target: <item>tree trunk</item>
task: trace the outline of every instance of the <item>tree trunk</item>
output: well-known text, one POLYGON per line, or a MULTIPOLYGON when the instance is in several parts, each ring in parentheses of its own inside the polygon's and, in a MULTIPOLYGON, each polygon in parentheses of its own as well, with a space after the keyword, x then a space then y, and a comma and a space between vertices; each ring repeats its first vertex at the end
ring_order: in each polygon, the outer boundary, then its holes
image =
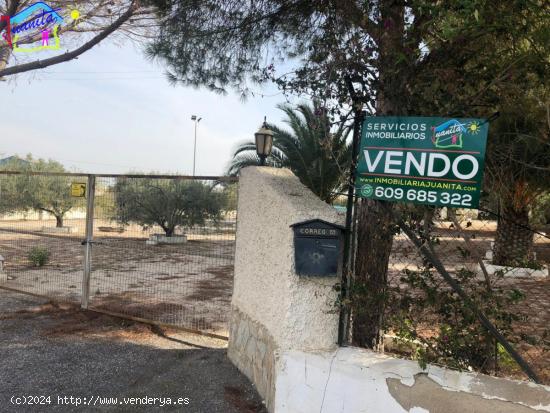
MULTIPOLYGON (((364 200, 359 211, 359 219, 357 244, 358 248, 355 270, 356 274, 352 289, 353 313, 352 341, 355 346, 374 348, 380 340, 380 330, 383 319, 386 298, 387 276, 387 271, 393 239, 393 221, 390 213, 384 206, 382 201, 364 200)), ((388 204, 391 208, 394 204, 388 204)))
MULTIPOLYGON (((8 66, 8 62, 12 53, 11 47, 4 47, 0 49, 0 71, 4 70, 8 66)), ((8 6, 5 12, 5 16, 13 16, 16 12, 20 2, 19 0, 12 0, 6 5, 8 6)), ((5 20, 0 23, 0 32, 7 30, 7 21, 5 20)), ((0 75, 0 81, 6 80, 0 75)), ((1 41, 4 41, 3 37, 1 41)))
POLYGON ((173 236, 175 229, 174 227, 163 227, 166 236, 169 237, 173 236))
MULTIPOLYGON (((2 49, 0 49, 0 70, 2 70, 6 67, 12 50, 6 47, 2 49)), ((4 79, 0 77, 0 80, 4 80, 4 79)))
POLYGON ((516 209, 510 204, 506 203, 501 210, 500 215, 498 219, 496 236, 493 251, 493 263, 497 265, 502 265, 515 266, 532 258, 533 232, 528 229, 529 223, 528 207, 524 205, 519 209, 516 209))
MULTIPOLYGON (((389 203, 389 209, 384 207, 384 202, 365 199, 361 204, 358 221, 357 255, 353 283, 351 291, 352 309, 352 343, 357 346, 374 348, 379 343, 387 291, 387 271, 394 233, 393 222, 390 211, 395 204, 389 203)), ((405 74, 406 64, 400 63, 399 56, 403 54, 404 18, 405 2, 398 0, 380 2, 381 27, 384 28, 378 41, 379 61, 379 73, 376 109, 377 115, 406 115, 406 104, 402 103, 407 93, 405 74)))
POLYGON ((59 228, 63 227, 63 215, 55 215, 56 221, 56 227, 59 228))
MULTIPOLYGON (((6 68, 8 62, 11 55, 12 51, 10 47, 4 47, 0 49, 0 71, 6 68)), ((14 15, 19 5, 19 1, 11 1, 8 6, 7 10, 5 12, 5 16, 10 16, 14 15)), ((7 30, 7 23, 8 22, 4 21, 0 23, 0 32, 7 30)), ((0 77, 0 81, 6 80, 1 76, 0 77)), ((3 37, 1 41, 4 41, 3 37)))

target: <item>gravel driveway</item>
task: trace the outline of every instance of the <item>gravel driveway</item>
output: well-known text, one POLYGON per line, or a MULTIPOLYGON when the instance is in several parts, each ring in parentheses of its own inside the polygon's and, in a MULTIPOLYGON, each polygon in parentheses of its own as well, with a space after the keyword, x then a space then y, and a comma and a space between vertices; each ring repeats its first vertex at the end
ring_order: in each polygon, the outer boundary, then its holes
POLYGON ((131 322, 81 310, 77 307, 55 305, 47 300, 0 290, 0 412, 34 412, 61 411, 65 412, 126 411, 162 411, 244 413, 265 412, 262 402, 252 385, 226 358, 226 342, 173 330, 162 330, 138 323, 131 322), (41 405, 16 405, 11 402, 12 396, 18 397, 17 402, 22 403, 23 397, 34 396, 30 401, 45 403, 41 405), (167 406, 168 399, 183 404, 167 406))

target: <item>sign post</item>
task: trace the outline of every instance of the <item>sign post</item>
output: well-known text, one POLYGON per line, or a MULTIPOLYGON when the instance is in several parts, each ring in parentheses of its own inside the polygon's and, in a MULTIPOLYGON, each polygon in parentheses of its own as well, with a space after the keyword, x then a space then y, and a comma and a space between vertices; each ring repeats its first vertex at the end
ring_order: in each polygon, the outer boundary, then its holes
POLYGON ((469 119, 425 117, 367 117, 363 123, 359 160, 356 175, 356 192, 359 197, 396 202, 407 202, 457 208, 478 208, 481 190, 488 125, 483 119, 469 119))

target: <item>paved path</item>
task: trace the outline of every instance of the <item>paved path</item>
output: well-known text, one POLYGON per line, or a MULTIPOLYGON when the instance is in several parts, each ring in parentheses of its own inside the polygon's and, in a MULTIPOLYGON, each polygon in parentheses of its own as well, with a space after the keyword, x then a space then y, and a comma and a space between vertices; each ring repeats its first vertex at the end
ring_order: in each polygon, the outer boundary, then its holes
POLYGON ((36 412, 171 411, 217 413, 243 413, 266 412, 251 383, 227 360, 224 341, 173 331, 164 331, 141 324, 82 311, 75 307, 54 305, 45 300, 0 290, 0 412, 36 412), (156 398, 189 399, 188 405, 159 407, 161 401, 157 400, 156 406, 124 405, 124 398, 133 398, 144 401, 144 397, 156 398), (99 403, 99 398, 117 398, 117 404, 109 406, 92 406, 58 405, 58 396, 84 399, 99 403), (10 403, 11 396, 51 396, 51 405, 16 406, 10 403))

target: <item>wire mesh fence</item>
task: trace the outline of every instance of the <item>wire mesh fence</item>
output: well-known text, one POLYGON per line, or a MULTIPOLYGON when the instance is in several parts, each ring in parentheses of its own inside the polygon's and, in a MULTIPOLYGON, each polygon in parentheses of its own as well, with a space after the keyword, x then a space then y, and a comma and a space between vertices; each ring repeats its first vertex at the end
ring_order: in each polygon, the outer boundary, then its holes
POLYGON ((411 205, 397 205, 395 209, 394 235, 387 271, 387 286, 384 296, 383 336, 380 341, 380 350, 419 360, 420 364, 433 363, 465 370, 473 370, 494 375, 521 378, 525 378, 525 373, 511 355, 479 319, 479 312, 483 313, 497 330, 536 374, 542 383, 550 383, 550 279, 548 273, 550 266, 550 238, 542 229, 537 231, 516 220, 487 211, 425 208, 411 205), (437 260, 465 293, 466 300, 446 281, 437 267, 437 260), (398 217, 422 244, 432 258, 422 253, 409 236, 397 224, 398 217))
POLYGON ((85 210, 86 206, 84 200, 71 197, 70 188, 72 180, 86 181, 86 176, 37 176, 13 174, 1 174, 0 179, 0 255, 3 259, 2 286, 33 294, 51 297, 60 301, 81 302, 81 283, 83 258, 81 242, 84 235, 85 210))
POLYGON ((0 254, 4 260, 3 278, 0 277, 0 286, 65 301, 83 302, 88 309, 226 336, 232 287, 236 224, 236 183, 234 179, 212 177, 192 179, 188 177, 131 175, 88 175, 12 174, 1 172, 0 177, 0 254), (31 190, 46 203, 58 205, 63 201, 65 209, 61 224, 49 207, 41 210, 28 201, 31 190), (87 198, 71 196, 72 187, 78 184, 88 187, 87 198), (91 251, 86 272, 86 248, 91 251), (43 262, 34 262, 44 254, 43 262), (33 261, 32 252, 40 256, 33 261), (89 227, 86 231, 87 215, 89 227))
POLYGON ((228 321, 227 316, 232 292, 236 221, 235 184, 215 185, 215 181, 180 180, 175 179, 102 177, 97 179, 94 212, 94 236, 92 270, 90 278, 90 308, 105 310, 129 316, 148 319, 161 323, 178 325, 197 330, 226 334, 228 321))

